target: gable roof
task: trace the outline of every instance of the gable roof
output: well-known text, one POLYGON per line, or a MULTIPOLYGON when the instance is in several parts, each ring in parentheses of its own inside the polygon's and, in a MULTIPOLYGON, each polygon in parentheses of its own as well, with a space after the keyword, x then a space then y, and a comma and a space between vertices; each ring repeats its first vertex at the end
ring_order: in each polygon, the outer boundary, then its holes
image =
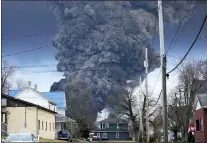
POLYGON ((14 96, 20 92, 22 91, 20 90, 9 90, 8 93, 9 96, 14 96))
POLYGON ((56 115, 57 112, 51 110, 36 104, 26 101, 16 98, 15 97, 3 94, 1 94, 2 97, 8 99, 10 99, 21 102, 22 103, 23 103, 32 107, 36 107, 47 111, 53 113, 55 113, 56 115))
MULTIPOLYGON (((25 89, 29 89, 28 88, 33 90, 33 91, 37 92, 52 103, 56 105, 58 109, 59 108, 64 108, 65 104, 64 101, 65 103, 65 93, 64 91, 48 92, 39 92, 35 90, 32 88, 29 87, 25 89)), ((24 90, 9 90, 8 94, 9 96, 13 96, 13 97, 15 96, 22 91, 24 90)))
POLYGON ((50 99, 54 101, 55 101, 57 108, 65 108, 65 103, 66 105, 65 100, 65 92, 63 91, 57 91, 53 92, 41 92, 39 93, 50 99))
POLYGON ((207 93, 205 94, 198 94, 197 97, 199 104, 200 102, 201 108, 207 108, 207 93))
POLYGON ((50 103, 54 105, 56 105, 56 103, 47 97, 46 97, 36 90, 30 87, 28 87, 22 90, 20 90, 20 92, 13 96, 18 96, 18 94, 19 94, 24 91, 24 90, 29 89, 37 93, 48 100, 49 102, 50 103))

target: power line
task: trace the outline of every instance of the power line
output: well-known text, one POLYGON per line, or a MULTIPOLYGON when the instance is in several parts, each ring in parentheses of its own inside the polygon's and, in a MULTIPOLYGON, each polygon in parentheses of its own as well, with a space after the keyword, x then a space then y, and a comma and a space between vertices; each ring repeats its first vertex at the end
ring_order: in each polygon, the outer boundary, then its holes
POLYGON ((157 77, 156 82, 151 93, 151 95, 152 95, 156 86, 158 82, 158 80, 161 74, 161 70, 160 69, 159 75, 157 77))
MULTIPOLYGON (((57 64, 53 64, 49 65, 37 65, 23 66, 14 66, 17 67, 18 69, 23 68, 27 68, 40 67, 48 67, 57 66, 57 64)), ((1 67, 4 68, 10 68, 8 67, 1 67)))
MULTIPOLYGON (((20 74, 26 74, 39 73, 54 73, 54 72, 58 73, 58 71, 54 70, 49 70, 47 71, 39 71, 35 72, 23 73, 17 73, 20 74)), ((59 71, 59 73, 60 73, 60 72, 59 71)))
POLYGON ((155 104, 156 106, 161 96, 162 90, 161 90, 158 98, 155 104))
MULTIPOLYGON (((178 36, 179 37, 175 40, 174 45, 175 45, 180 38, 182 34, 185 30, 186 26, 182 28, 182 30, 178 36)), ((191 18, 194 13, 196 8, 197 8, 198 2, 198 0, 191 14, 189 20, 191 18)), ((168 54, 168 56, 169 56, 169 55, 168 54)))
POLYGON ((14 37, 2 38, 3 41, 8 40, 13 40, 22 39, 36 37, 46 35, 53 34, 54 32, 51 33, 47 32, 45 33, 44 33, 41 35, 34 34, 32 35, 24 36, 18 37, 14 37))
POLYGON ((21 52, 13 53, 1 56, 2 57, 6 57, 16 55, 22 54, 28 52, 32 52, 33 51, 42 49, 48 47, 48 45, 47 45, 40 47, 27 50, 21 52))
MULTIPOLYGON (((192 0, 191 1, 188 7, 188 8, 185 12, 185 14, 182 20, 179 25, 177 30, 170 44, 167 49, 166 54, 167 54, 169 50, 170 50, 173 43, 182 25, 186 17, 192 3, 192 0)), ((187 3, 188 3, 188 2, 187 1, 187 3)))
POLYGON ((172 70, 167 73, 168 74, 170 74, 172 72, 177 68, 178 68, 178 67, 185 59, 193 47, 197 40, 205 24, 207 17, 207 13, 206 15, 203 22, 201 27, 195 39, 191 45, 189 49, 182 59, 181 60, 172 70))

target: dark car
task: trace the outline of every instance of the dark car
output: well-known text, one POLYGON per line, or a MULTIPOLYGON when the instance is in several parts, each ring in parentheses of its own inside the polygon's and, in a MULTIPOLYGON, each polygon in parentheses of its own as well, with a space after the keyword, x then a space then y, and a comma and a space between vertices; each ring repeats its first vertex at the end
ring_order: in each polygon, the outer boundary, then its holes
POLYGON ((72 137, 69 131, 65 130, 62 130, 58 132, 58 139, 61 140, 66 140, 72 142, 72 137))

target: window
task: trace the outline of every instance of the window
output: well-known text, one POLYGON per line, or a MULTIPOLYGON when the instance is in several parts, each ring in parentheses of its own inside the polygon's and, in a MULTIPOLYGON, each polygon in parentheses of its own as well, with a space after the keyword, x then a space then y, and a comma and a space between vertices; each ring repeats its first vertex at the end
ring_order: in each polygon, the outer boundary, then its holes
POLYGON ((107 133, 103 133, 102 137, 103 139, 107 139, 107 133))
POLYGON ((54 106, 54 110, 55 112, 55 108, 54 106))
POLYGON ((105 125, 105 128, 109 128, 109 124, 107 122, 105 125))
POLYGON ((203 120, 203 118, 200 118, 200 130, 203 131, 204 131, 203 120))
POLYGON ((51 122, 50 124, 50 132, 51 130, 51 122))
POLYGON ((117 130, 119 128, 119 124, 117 122, 117 130))
POLYGON ((42 130, 44 130, 44 125, 42 120, 42 130))
POLYGON ((116 133, 116 138, 119 138, 119 132, 116 133))
POLYGON ((133 133, 129 132, 129 137, 132 138, 132 134, 133 133))
POLYGON ((196 131, 200 131, 200 125, 199 120, 196 120, 196 131))
POLYGON ((46 121, 46 126, 45 130, 47 131, 47 123, 46 121))
POLYGON ((49 104, 49 110, 51 108, 49 104))
POLYGON ((38 120, 38 130, 40 130, 40 120, 38 120))
POLYGON ((55 126, 53 122, 53 132, 55 128, 55 126))
POLYGON ((102 123, 102 129, 105 129, 105 123, 102 123))
POLYGON ((100 139, 100 133, 97 133, 97 135, 100 139))

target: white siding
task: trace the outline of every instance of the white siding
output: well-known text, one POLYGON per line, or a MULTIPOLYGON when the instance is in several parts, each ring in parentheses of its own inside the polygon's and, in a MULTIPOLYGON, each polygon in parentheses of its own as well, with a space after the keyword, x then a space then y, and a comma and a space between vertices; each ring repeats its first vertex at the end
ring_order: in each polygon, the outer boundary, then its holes
POLYGON ((57 108, 57 113, 65 116, 65 110, 63 109, 57 108))
POLYGON ((201 105, 200 105, 199 101, 197 101, 196 110, 201 109, 201 105))
POLYGON ((35 104, 37 104, 38 105, 54 111, 54 106, 56 111, 56 106, 52 105, 53 104, 48 103, 48 99, 47 99, 42 96, 37 92, 33 91, 34 90, 27 88, 29 89, 27 89, 23 91, 18 94, 17 94, 16 98, 18 98, 25 101, 35 104))

